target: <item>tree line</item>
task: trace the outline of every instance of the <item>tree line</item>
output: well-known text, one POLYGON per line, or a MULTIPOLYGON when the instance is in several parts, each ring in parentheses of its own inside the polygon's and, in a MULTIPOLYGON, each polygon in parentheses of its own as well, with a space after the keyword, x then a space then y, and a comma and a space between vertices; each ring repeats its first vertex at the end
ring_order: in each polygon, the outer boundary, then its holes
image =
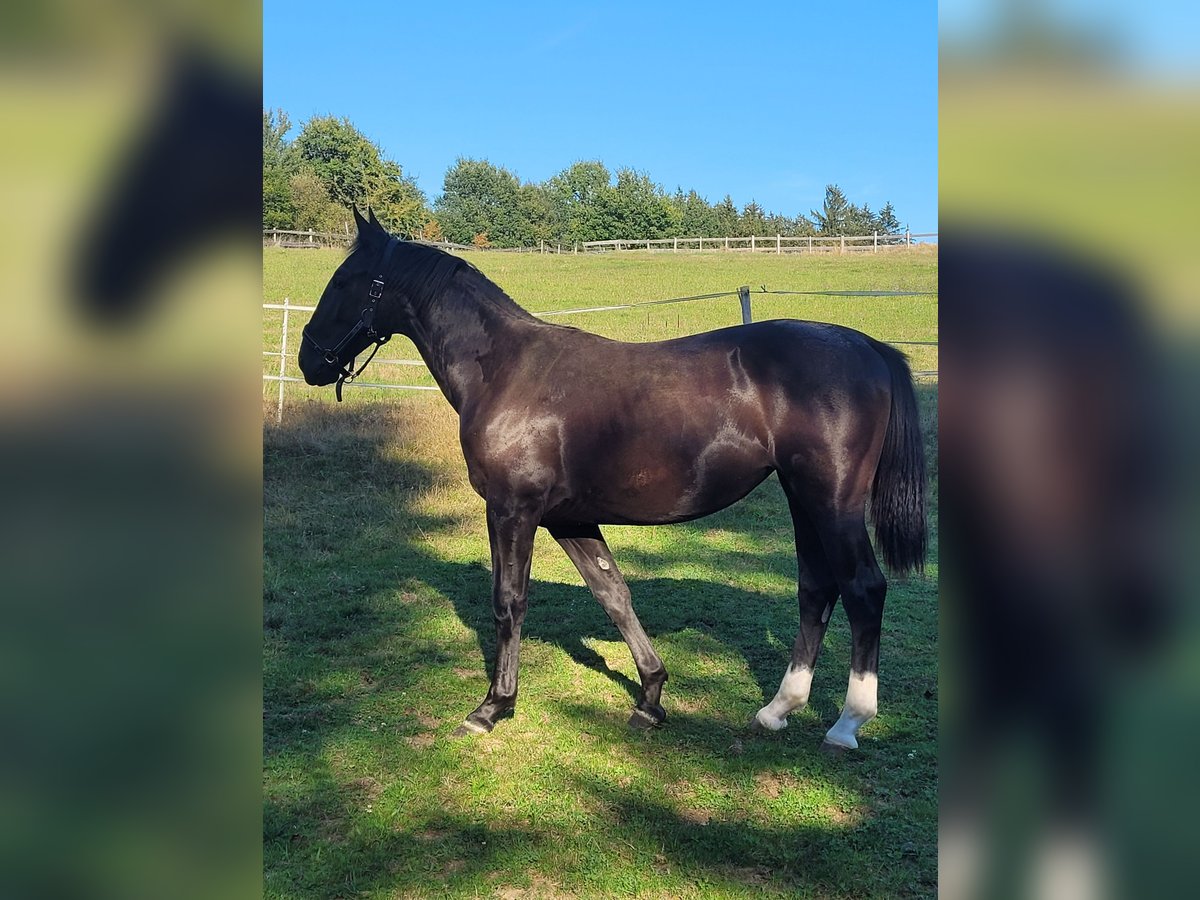
POLYGON ((874 212, 865 204, 853 204, 836 184, 827 185, 821 208, 792 216, 769 212, 753 201, 739 209, 728 195, 714 205, 694 190, 669 192, 644 173, 623 167, 613 173, 600 161, 578 161, 544 182, 524 182, 511 171, 485 160, 459 158, 445 174, 442 193, 432 204, 409 176, 346 118, 316 116, 307 121, 293 140, 286 138, 292 123, 282 110, 263 111, 263 227, 351 233, 350 207, 371 207, 385 228, 404 237, 497 247, 533 246, 542 241, 567 243, 598 240, 694 237, 897 235, 903 231, 891 202, 874 212))

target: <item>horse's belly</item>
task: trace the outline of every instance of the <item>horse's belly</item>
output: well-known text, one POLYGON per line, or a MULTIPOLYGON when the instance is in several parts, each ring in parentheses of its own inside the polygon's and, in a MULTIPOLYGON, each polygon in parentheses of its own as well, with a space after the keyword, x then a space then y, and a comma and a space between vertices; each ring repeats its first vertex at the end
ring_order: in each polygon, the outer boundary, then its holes
POLYGON ((594 484, 584 495, 592 518, 599 523, 626 524, 664 524, 697 518, 719 510, 741 499, 770 474, 773 468, 763 457, 750 460, 739 458, 723 465, 681 464, 674 466, 656 466, 652 464, 630 467, 627 471, 611 473, 607 482, 594 484))

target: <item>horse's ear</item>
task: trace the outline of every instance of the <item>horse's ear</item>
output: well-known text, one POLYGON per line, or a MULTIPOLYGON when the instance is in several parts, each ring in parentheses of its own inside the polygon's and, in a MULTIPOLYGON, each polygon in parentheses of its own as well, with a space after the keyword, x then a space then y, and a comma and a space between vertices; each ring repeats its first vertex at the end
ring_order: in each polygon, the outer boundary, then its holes
POLYGON ((369 229, 369 224, 367 220, 363 218, 357 207, 352 205, 352 211, 359 237, 363 237, 369 229))
POLYGON ((383 231, 385 230, 379 222, 374 213, 372 208, 369 205, 368 210, 368 215, 370 224, 379 231, 383 231))

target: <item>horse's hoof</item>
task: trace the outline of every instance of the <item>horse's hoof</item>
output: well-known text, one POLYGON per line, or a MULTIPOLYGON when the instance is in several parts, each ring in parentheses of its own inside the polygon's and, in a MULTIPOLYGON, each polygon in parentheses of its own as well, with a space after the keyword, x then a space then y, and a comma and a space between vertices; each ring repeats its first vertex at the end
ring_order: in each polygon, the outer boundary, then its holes
POLYGON ((831 756, 840 756, 850 751, 852 749, 842 745, 836 744, 826 739, 820 744, 820 751, 831 756))
POLYGON ((474 721, 467 719, 455 729, 451 736, 455 738, 460 738, 489 733, 492 729, 474 721))
POLYGON ((630 717, 628 723, 629 727, 635 730, 648 730, 660 726, 663 720, 656 718, 650 714, 640 709, 635 708, 630 717))

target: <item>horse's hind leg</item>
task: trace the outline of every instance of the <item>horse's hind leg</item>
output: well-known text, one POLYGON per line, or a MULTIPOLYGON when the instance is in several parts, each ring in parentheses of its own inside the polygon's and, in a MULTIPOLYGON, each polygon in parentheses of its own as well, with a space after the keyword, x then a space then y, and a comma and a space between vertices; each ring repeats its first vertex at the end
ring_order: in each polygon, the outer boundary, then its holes
POLYGON ((788 714, 807 705, 814 668, 838 593, 837 583, 832 574, 818 535, 809 518, 789 492, 789 504, 794 525, 799 574, 798 582, 799 628, 792 650, 791 659, 775 697, 758 711, 752 724, 773 731, 786 727, 788 714))
POLYGON ((642 727, 659 725, 667 715, 660 704, 662 687, 667 679, 667 673, 660 658, 654 650, 632 607, 630 591, 598 527, 593 525, 548 528, 552 535, 563 548, 604 610, 617 627, 631 652, 642 683, 642 691, 630 720, 631 726, 642 727))
POLYGON ((851 630, 851 664, 846 700, 840 718, 826 734, 824 745, 835 749, 853 749, 858 747, 857 733, 861 726, 874 717, 877 711, 877 678, 882 618, 887 585, 869 540, 863 512, 860 506, 857 513, 838 517, 827 526, 820 528, 825 548, 841 593, 851 630))

